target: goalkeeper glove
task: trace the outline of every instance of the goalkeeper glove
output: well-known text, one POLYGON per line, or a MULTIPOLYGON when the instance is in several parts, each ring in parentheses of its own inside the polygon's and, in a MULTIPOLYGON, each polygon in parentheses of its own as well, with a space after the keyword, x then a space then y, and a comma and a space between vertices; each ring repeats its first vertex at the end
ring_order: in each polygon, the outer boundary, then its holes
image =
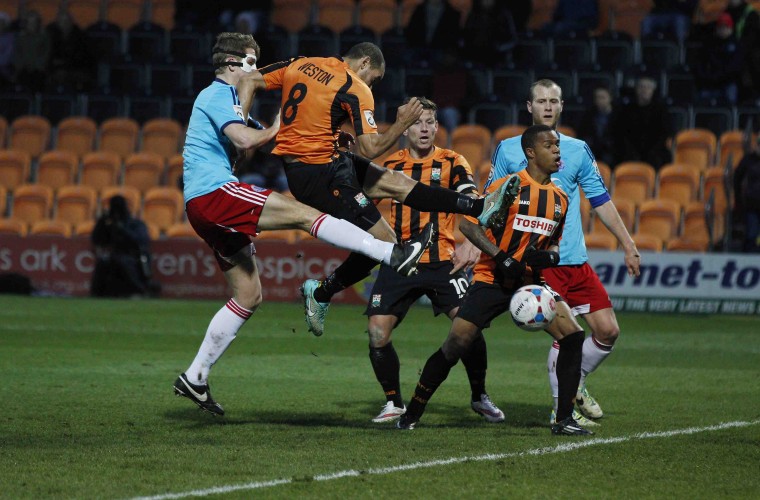
POLYGON ((556 267, 559 263, 560 257, 558 252, 546 250, 537 250, 534 246, 529 246, 525 251, 523 257, 524 262, 533 269, 538 270, 552 267, 556 267))
POLYGON ((525 272, 526 268, 525 264, 507 255, 505 251, 500 251, 493 257, 498 267, 506 279, 515 279, 522 278, 525 272))

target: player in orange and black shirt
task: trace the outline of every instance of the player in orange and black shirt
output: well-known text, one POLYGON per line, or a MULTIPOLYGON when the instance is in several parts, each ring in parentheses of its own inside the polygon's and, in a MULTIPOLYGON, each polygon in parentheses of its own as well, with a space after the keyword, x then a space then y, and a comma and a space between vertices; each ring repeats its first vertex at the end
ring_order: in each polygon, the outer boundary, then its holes
MULTIPOLYGON (((416 275, 397 279, 390 267, 383 265, 374 284, 365 314, 369 317, 369 357, 376 377, 383 389, 387 400, 381 411, 372 421, 377 423, 395 421, 405 410, 401 394, 399 376, 400 362, 391 340, 392 330, 402 322, 411 305, 424 294, 431 300, 435 316, 443 312, 453 319, 458 310, 459 303, 468 286, 468 279, 462 270, 454 272, 451 260, 455 250, 454 226, 456 219, 454 214, 443 212, 421 212, 393 201, 390 217, 390 223, 398 239, 404 241, 416 235, 428 222, 432 222, 436 233, 433 242, 423 256, 416 275)), ((437 106, 425 97, 419 99, 424 109, 421 117, 404 132, 409 147, 391 154, 383 164, 386 168, 403 173, 424 184, 444 187, 474 197, 478 196, 471 169, 466 159, 454 151, 434 146, 434 140, 439 126, 436 116, 437 106)), ((471 386, 471 408, 490 422, 502 422, 505 415, 491 401, 485 390, 487 357, 485 341, 481 335, 473 344, 463 359, 471 386)))
MULTIPOLYGON (((243 116, 249 111, 255 92, 265 90, 282 90, 281 126, 273 152, 283 159, 290 189, 297 200, 330 214, 350 221, 380 239, 395 241, 395 233, 368 199, 391 198, 424 212, 438 211, 476 216, 487 227, 503 224, 505 192, 497 191, 488 198, 473 198, 458 192, 421 183, 407 176, 371 163, 367 158, 375 158, 386 152, 396 141, 404 130, 417 121, 422 112, 422 106, 416 98, 398 108, 397 119, 384 133, 378 133, 374 115, 374 102, 371 85, 385 74, 385 63, 382 51, 373 43, 360 43, 350 49, 343 57, 301 57, 267 66, 244 77, 237 85, 243 116), (356 145, 361 156, 339 151, 340 125, 350 120, 357 134, 356 145)), ((323 282, 308 279, 303 286, 307 324, 315 335, 322 335, 325 312, 333 295, 368 276, 376 263, 353 252, 344 263, 323 282)))
POLYGON ((560 162, 559 136, 552 128, 544 125, 535 125, 526 130, 522 137, 522 149, 528 161, 527 169, 494 182, 489 189, 505 183, 519 189, 518 203, 511 205, 507 219, 506 228, 500 231, 483 230, 468 220, 461 221, 460 227, 465 236, 484 253, 474 271, 473 282, 466 292, 446 340, 441 348, 429 358, 424 368, 407 411, 396 424, 403 429, 412 429, 424 412, 427 403, 452 368, 492 320, 508 310, 511 296, 518 287, 531 283, 543 285, 553 294, 557 303, 557 316, 545 330, 562 345, 556 368, 559 381, 559 398, 556 423, 552 427, 552 433, 575 435, 591 434, 572 419, 574 400, 580 378, 581 358, 584 332, 561 297, 542 282, 541 269, 559 265, 559 242, 568 205, 568 196, 551 182, 551 174, 558 171, 560 162))

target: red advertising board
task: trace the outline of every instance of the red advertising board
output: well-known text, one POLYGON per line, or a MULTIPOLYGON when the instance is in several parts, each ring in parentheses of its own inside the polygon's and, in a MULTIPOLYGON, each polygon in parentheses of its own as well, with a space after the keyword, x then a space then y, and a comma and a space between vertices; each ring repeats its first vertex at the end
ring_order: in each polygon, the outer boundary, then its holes
MULTIPOLYGON (((23 237, 4 235, 0 237, 0 273, 19 273, 30 278, 34 287, 42 293, 58 295, 85 296, 89 294, 89 284, 96 260, 88 237, 77 237, 69 239, 52 236, 31 236, 23 237)), ((161 296, 171 298, 226 299, 231 295, 226 282, 209 247, 203 242, 187 239, 153 241, 151 245, 154 277, 161 285, 161 296)), ((255 242, 257 260, 265 301, 297 301, 300 296, 298 290, 301 283, 307 278, 321 278, 333 271, 347 255, 346 251, 315 241, 305 241, 294 244, 269 240, 255 242)), ((366 283, 360 283, 336 296, 333 302, 354 303, 366 303, 366 283)))

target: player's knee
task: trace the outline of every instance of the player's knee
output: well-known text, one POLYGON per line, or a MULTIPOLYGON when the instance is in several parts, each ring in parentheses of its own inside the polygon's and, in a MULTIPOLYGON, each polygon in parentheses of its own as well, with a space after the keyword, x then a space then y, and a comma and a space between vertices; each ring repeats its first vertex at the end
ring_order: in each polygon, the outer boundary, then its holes
POLYGON ((260 286, 242 286, 237 289, 235 296, 236 302, 245 308, 253 311, 262 303, 263 297, 260 286))
POLYGON ((390 342, 392 330, 385 327, 385 326, 373 321, 370 319, 368 327, 369 342, 371 347, 376 348, 381 348, 385 346, 390 342))
POLYGON ((619 326, 616 324, 609 324, 597 329, 597 330, 592 332, 593 337, 601 343, 607 345, 614 345, 619 336, 620 332, 619 326))

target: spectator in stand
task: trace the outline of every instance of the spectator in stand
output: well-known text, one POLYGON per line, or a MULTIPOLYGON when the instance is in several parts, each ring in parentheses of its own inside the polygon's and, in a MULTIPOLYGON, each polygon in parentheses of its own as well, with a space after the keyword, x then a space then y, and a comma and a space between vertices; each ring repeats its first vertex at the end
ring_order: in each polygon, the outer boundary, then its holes
POLYGON ((671 154, 667 144, 674 134, 672 123, 666 107, 655 95, 657 84, 653 78, 643 74, 636 79, 634 98, 625 100, 612 115, 610 128, 613 142, 615 158, 614 165, 624 161, 641 161, 646 162, 657 168, 671 161, 671 154))
POLYGON ((760 198, 758 194, 760 190, 760 136, 758 136, 757 143, 748 145, 748 149, 737 166, 734 173, 734 189, 736 204, 735 211, 738 220, 744 220, 744 240, 742 246, 744 252, 760 253, 760 198))
POLYGON ((739 42, 743 55, 742 71, 739 83, 739 101, 760 105, 760 12, 743 0, 730 0, 729 5, 726 12, 730 15, 734 22, 735 30, 735 35, 739 42))
POLYGON ((405 35, 410 49, 408 56, 410 61, 436 63, 441 62, 441 55, 457 52, 460 35, 460 13, 452 7, 448 0, 426 0, 416 7, 405 30, 405 35))
POLYGON ((699 0, 654 0, 654 6, 650 12, 643 20, 641 24, 641 38, 651 38, 662 37, 668 39, 676 38, 679 41, 683 41, 688 37, 692 18, 699 0))
POLYGON ((589 146, 597 159, 610 165, 614 162, 613 153, 613 145, 610 130, 610 126, 613 108, 612 107, 612 95, 609 88, 604 87, 597 87, 593 93, 593 103, 586 110, 583 114, 576 129, 578 138, 584 140, 589 146))
POLYGON ((555 10, 552 22, 544 26, 542 30, 547 36, 566 37, 569 33, 575 32, 581 35, 586 35, 597 27, 599 19, 599 6, 597 0, 559 0, 558 4, 555 10))
POLYGON ((91 239, 95 249, 96 263, 91 282, 91 295, 97 297, 122 297, 145 296, 157 291, 157 286, 152 282, 151 259, 147 227, 142 221, 131 216, 125 198, 118 195, 111 198, 108 211, 99 218, 92 232, 91 239))
POLYGON ((734 23, 730 14, 723 12, 712 27, 701 35, 697 35, 701 42, 698 57, 693 68, 700 99, 707 101, 715 100, 720 103, 736 104, 738 96, 738 83, 742 68, 743 53, 734 33, 734 23))
POLYGON ((15 46, 15 34, 11 28, 11 18, 6 12, 0 12, 0 88, 5 88, 9 86, 13 78, 13 61, 15 46))
POLYGON ((50 60, 50 83, 54 86, 58 86, 79 91, 84 90, 94 75, 91 69, 95 67, 92 63, 87 48, 87 35, 74 22, 67 10, 61 10, 58 14, 55 21, 48 26, 47 31, 52 49, 50 60))
POLYGON ((505 60, 507 53, 512 50, 517 40, 517 33, 512 15, 509 9, 507 0, 474 0, 473 4, 462 31, 463 45, 463 56, 469 60, 487 66, 492 66, 505 60))
POLYGON ((47 78, 51 48, 49 36, 42 26, 40 15, 35 11, 28 11, 22 20, 20 30, 17 34, 14 55, 15 79, 17 84, 27 90, 34 91, 43 91, 47 78))
POLYGON ((513 19, 517 34, 518 33, 524 33, 527 28, 527 23, 530 17, 532 10, 532 4, 531 0, 507 0, 507 7, 510 12, 513 19))

